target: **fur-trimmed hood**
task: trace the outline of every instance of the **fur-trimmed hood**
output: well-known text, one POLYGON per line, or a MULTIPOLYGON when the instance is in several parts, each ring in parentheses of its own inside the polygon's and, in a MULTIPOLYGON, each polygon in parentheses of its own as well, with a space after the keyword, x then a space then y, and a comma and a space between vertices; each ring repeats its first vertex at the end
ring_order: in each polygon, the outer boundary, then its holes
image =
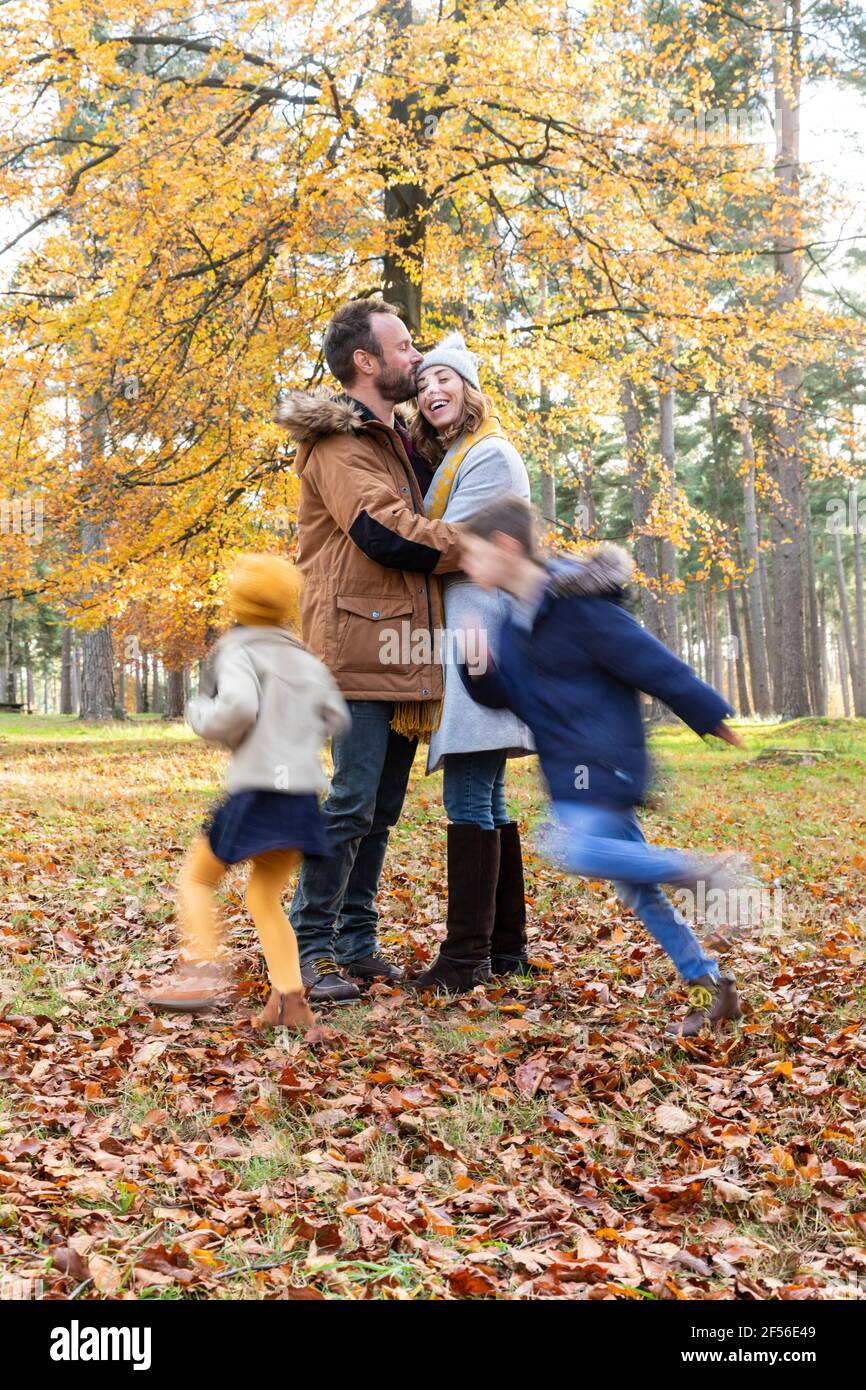
MULTIPOLYGON (((388 431, 388 426, 362 405, 344 393, 335 396, 325 389, 315 391, 292 390, 286 393, 277 404, 274 413, 274 421, 283 426, 298 445, 295 461, 296 472, 302 473, 310 453, 317 443, 329 437, 359 435, 370 429, 388 431)), ((396 416, 405 427, 406 422, 398 411, 396 416)))
POLYGON ((285 427, 290 436, 299 444, 313 444, 320 438, 339 433, 357 433, 365 427, 363 416, 357 404, 344 395, 335 396, 323 389, 313 392, 295 390, 285 393, 274 410, 274 421, 285 427))
POLYGON ((573 560, 557 559, 550 563, 551 581, 548 592, 557 597, 615 596, 621 598, 624 590, 632 578, 634 566, 630 556, 623 548, 611 542, 601 541, 586 550, 573 560))

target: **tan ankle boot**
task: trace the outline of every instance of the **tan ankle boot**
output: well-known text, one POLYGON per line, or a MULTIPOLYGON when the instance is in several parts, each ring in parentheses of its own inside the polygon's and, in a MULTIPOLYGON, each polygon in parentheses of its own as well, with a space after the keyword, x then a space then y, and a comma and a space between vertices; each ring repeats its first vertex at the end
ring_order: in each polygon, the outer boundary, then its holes
POLYGON ((313 1026, 317 1020, 307 1004, 303 990, 282 994, 272 988, 270 996, 263 1010, 250 1019, 254 1028, 261 1030, 271 1027, 283 1026, 298 1031, 305 1031, 313 1026))
POLYGON ((692 982, 688 987, 689 1011, 681 1021, 672 1021, 666 1030, 669 1037, 693 1037, 698 1035, 705 1026, 716 1027, 725 1022, 737 1020, 743 1016, 735 980, 731 975, 723 975, 716 979, 708 975, 692 982))
POLYGON ((223 1000, 232 983, 230 973, 223 964, 215 962, 203 962, 197 963, 181 961, 173 975, 162 981, 143 996, 144 1002, 152 1009, 171 1012, 195 1013, 209 1011, 223 1000))

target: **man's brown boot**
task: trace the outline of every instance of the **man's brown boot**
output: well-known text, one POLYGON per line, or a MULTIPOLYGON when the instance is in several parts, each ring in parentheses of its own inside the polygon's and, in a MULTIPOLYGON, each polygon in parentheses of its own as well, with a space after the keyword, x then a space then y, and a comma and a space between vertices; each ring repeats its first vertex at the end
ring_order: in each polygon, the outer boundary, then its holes
POLYGON ((688 989, 689 1011, 681 1021, 671 1021, 666 1031, 669 1037, 693 1037, 698 1035, 705 1026, 715 1027, 725 1022, 741 1019, 742 1013, 735 980, 731 975, 723 975, 718 978, 706 975, 689 983, 688 989))
POLYGON ((272 988, 270 996, 263 1010, 251 1019, 253 1027, 259 1030, 281 1026, 298 1031, 305 1031, 313 1027, 316 1021, 313 1013, 306 1002, 303 990, 282 994, 272 988))

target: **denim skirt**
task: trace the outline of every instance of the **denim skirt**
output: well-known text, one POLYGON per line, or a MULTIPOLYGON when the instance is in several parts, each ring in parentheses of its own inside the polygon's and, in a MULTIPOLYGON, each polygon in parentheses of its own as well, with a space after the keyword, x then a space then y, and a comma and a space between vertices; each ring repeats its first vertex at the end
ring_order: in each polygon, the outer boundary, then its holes
POLYGON ((314 794, 295 794, 256 789, 231 794, 216 806, 202 826, 213 853, 223 863, 235 864, 271 850, 296 849, 307 855, 327 855, 329 847, 317 798, 314 794))

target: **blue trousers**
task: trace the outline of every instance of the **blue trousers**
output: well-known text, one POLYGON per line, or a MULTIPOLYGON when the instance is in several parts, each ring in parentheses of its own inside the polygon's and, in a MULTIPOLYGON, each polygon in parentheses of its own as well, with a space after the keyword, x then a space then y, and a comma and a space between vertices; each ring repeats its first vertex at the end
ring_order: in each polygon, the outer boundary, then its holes
POLYGON ((445 811, 451 823, 477 825, 484 829, 493 829, 509 823, 505 799, 505 773, 507 760, 505 750, 499 749, 465 753, 446 754, 443 758, 443 798, 445 811))
POLYGON ((547 833, 546 850, 559 866, 583 877, 611 880, 621 901, 632 910, 666 953, 687 983, 705 975, 719 977, 718 963, 704 951, 693 930, 659 887, 659 882, 677 882, 693 871, 694 861, 684 853, 648 845, 633 808, 561 801, 552 803, 555 821, 547 833))
POLYGON ((380 701, 348 701, 353 723, 348 733, 333 740, 334 773, 330 791, 321 808, 331 852, 328 856, 304 858, 289 915, 297 937, 302 966, 325 956, 344 964, 376 952, 378 915, 374 905, 390 832, 400 815, 418 742, 390 730, 394 704, 380 701))

